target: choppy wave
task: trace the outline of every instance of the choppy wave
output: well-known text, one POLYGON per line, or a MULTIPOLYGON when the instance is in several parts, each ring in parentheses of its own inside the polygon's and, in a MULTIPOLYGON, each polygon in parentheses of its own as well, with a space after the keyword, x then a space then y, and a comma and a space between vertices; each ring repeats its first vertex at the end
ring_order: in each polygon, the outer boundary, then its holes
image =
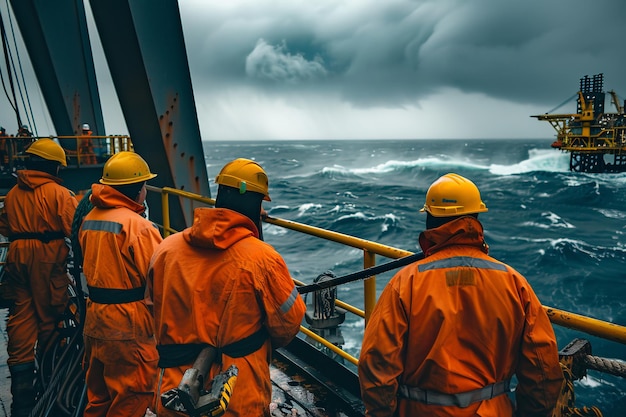
POLYGON ((534 221, 527 221, 522 223, 522 226, 536 227, 543 228, 576 228, 573 224, 569 223, 556 214, 551 212, 541 213, 541 218, 547 220, 547 223, 541 223, 534 221))
POLYGON ((541 171, 548 172, 569 172, 569 155, 551 150, 530 149, 528 153, 528 158, 513 164, 505 165, 495 163, 488 165, 479 164, 463 159, 448 157, 435 156, 406 161, 398 160, 389 160, 379 164, 367 167, 349 167, 338 164, 331 166, 326 166, 320 171, 324 175, 352 175, 383 174, 395 172, 401 172, 417 168, 438 169, 447 168, 451 170, 457 169, 486 170, 495 175, 511 175, 541 171))
POLYGON ((359 223, 375 222, 380 223, 380 231, 384 233, 398 224, 399 220, 398 216, 397 216, 392 213, 388 213, 381 216, 377 216, 360 212, 350 214, 341 216, 332 223, 335 225, 345 225, 346 223, 350 224, 354 227, 358 227, 359 223))
POLYGON ((492 164, 489 168, 490 172, 496 175, 510 175, 526 173, 538 171, 555 172, 569 172, 569 158, 568 154, 557 152, 554 150, 530 149, 528 159, 519 162, 511 165, 492 164))
POLYGON ((430 157, 410 161, 390 160, 374 166, 368 167, 354 167, 352 168, 339 165, 335 165, 331 167, 325 167, 321 170, 323 174, 335 174, 346 175, 351 174, 355 175, 376 174, 381 174, 393 172, 401 172, 416 168, 461 168, 483 170, 489 168, 485 166, 476 164, 462 160, 430 157))

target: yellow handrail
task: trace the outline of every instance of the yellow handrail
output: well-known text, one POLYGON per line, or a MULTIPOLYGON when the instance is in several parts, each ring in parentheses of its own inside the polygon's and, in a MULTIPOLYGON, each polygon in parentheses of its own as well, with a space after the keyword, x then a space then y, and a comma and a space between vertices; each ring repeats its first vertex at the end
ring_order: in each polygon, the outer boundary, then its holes
POLYGON ((580 331, 609 340, 621 343, 626 345, 626 327, 616 324, 585 316, 557 309, 553 307, 543 306, 551 322, 560 326, 580 331))
POLYGON ((358 359, 349 354, 337 346, 327 341, 327 340, 308 329, 300 325, 300 331, 304 334, 317 342, 322 344, 343 358, 347 360, 355 365, 358 365, 358 359))

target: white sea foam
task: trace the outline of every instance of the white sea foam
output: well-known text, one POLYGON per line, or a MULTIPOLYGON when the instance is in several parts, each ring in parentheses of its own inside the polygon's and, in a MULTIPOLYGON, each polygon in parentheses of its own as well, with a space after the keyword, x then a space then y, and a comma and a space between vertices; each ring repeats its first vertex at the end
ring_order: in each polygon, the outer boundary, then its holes
POLYGON ((512 165, 506 165, 492 164, 489 168, 490 172, 497 175, 511 175, 531 172, 536 171, 559 172, 569 172, 569 155, 552 149, 530 149, 528 159, 512 165))
POLYGON ((331 167, 324 167, 321 173, 355 174, 355 175, 388 173, 408 168, 423 167, 454 167, 483 170, 489 170, 492 174, 499 175, 511 175, 531 172, 535 171, 556 172, 569 172, 569 155, 552 149, 531 149, 528 153, 528 159, 519 162, 511 165, 492 164, 487 166, 475 163, 462 159, 439 157, 429 157, 408 161, 392 160, 370 167, 351 168, 340 165, 334 165, 331 167))
POLYGON ((263 223, 263 235, 281 236, 285 235, 288 233, 289 229, 284 228, 273 225, 267 223, 263 223))
POLYGON ((335 206, 327 212, 332 213, 336 213, 340 212, 341 208, 341 206, 339 205, 335 205, 335 206))
POLYGON ((392 213, 388 213, 383 216, 384 221, 381 227, 381 232, 386 232, 389 228, 390 226, 395 224, 399 221, 399 217, 395 215, 392 213))
POLYGON ((298 217, 299 217, 303 216, 306 212, 312 209, 318 209, 322 207, 323 206, 321 204, 309 203, 306 204, 302 204, 298 209, 298 217))
POLYGON ((343 221, 349 219, 354 219, 367 220, 371 219, 362 212, 358 212, 356 213, 349 214, 342 216, 341 216, 336 220, 339 221, 343 221))
POLYGON ((580 385, 591 388, 595 388, 599 387, 603 385, 614 385, 604 380, 602 381, 597 379, 590 375, 585 375, 587 376, 583 378, 578 381, 577 381, 580 385))
POLYGON ((622 211, 617 210, 603 209, 596 209, 598 212, 608 218, 617 219, 625 219, 626 217, 626 213, 622 211))
POLYGON ((391 225, 395 224, 399 221, 400 217, 392 213, 388 213, 381 216, 371 216, 366 214, 362 212, 358 212, 340 216, 336 221, 342 221, 350 219, 356 219, 366 221, 372 221, 383 220, 381 227, 381 232, 386 232, 391 225))
POLYGON ((525 222, 521 224, 524 226, 530 226, 544 229, 555 228, 566 228, 571 229, 575 228, 575 226, 567 222, 560 217, 556 214, 552 212, 542 212, 541 216, 549 221, 549 224, 545 224, 536 222, 525 222))
POLYGON ((387 173, 409 168, 422 167, 438 167, 443 166, 460 167, 485 170, 489 168, 483 165, 472 163, 465 160, 455 159, 448 159, 433 157, 421 158, 416 160, 408 161, 390 160, 372 167, 349 168, 339 165, 334 165, 331 167, 324 167, 321 173, 328 173, 351 174, 359 175, 368 174, 378 174, 387 173))

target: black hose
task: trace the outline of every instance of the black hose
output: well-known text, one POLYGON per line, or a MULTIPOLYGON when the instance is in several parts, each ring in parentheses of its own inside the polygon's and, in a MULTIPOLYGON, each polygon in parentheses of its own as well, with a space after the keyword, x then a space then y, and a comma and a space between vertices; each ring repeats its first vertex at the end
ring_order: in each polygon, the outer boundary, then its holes
POLYGON ((347 283, 366 278, 398 268, 420 260, 424 258, 424 254, 420 252, 394 260, 384 264, 374 266, 366 269, 328 280, 314 283, 297 287, 297 289, 300 294, 304 294, 347 283))
POLYGON ((84 396, 84 372, 82 368, 82 361, 84 352, 83 335, 83 327, 85 307, 80 295, 73 293, 68 304, 65 315, 61 318, 59 324, 45 345, 37 360, 39 364, 38 387, 39 397, 30 417, 55 417, 81 415, 85 405, 84 396), (72 312, 68 305, 75 303, 76 309, 72 312), (62 322, 66 326, 59 326, 62 322))

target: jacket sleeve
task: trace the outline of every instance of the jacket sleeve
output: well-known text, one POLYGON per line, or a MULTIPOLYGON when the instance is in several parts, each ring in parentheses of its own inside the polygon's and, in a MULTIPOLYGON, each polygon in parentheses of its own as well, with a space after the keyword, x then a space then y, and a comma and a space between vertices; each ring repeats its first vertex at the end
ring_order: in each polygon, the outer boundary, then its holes
POLYGON ((520 291, 525 307, 526 319, 518 365, 516 371, 518 382, 516 390, 517 417, 529 416, 551 416, 561 391, 563 381, 563 377, 559 361, 556 339, 552 325, 545 311, 530 286, 526 284, 520 291))
POLYGON ((150 261, 157 247, 161 242, 163 240, 156 226, 153 223, 152 225, 144 228, 140 232, 136 237, 136 239, 132 245, 131 250, 133 254, 133 259, 134 263, 143 281, 147 277, 150 261))
POLYGON ((399 378, 404 369, 404 342, 408 329, 408 319, 396 288, 390 283, 384 289, 378 301, 366 326, 359 360, 358 371, 362 398, 366 409, 366 416, 373 417, 392 416, 396 409, 399 378))
POLYGON ((272 259, 267 259, 265 273, 265 294, 262 298, 263 307, 266 313, 266 320, 265 325, 271 339, 273 348, 281 347, 289 343, 297 334, 305 312, 306 308, 305 304, 297 290, 284 261, 278 254, 272 259))
POLYGON ((75 213, 78 205, 78 201, 73 192, 61 186, 61 191, 58 196, 58 201, 57 203, 58 211, 63 231, 66 237, 72 237, 72 225, 75 213))

